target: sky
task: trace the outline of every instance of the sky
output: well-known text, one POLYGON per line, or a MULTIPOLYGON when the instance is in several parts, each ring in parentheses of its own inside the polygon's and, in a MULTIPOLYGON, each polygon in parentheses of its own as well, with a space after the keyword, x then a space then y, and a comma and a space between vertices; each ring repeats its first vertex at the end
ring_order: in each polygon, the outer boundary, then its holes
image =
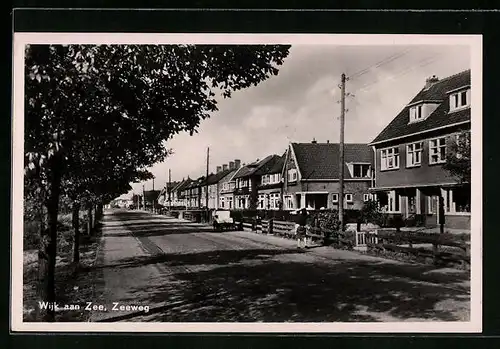
MULTIPOLYGON (((367 143, 373 140, 377 135, 423 87, 427 78, 433 75, 443 78, 470 68, 470 47, 465 45, 434 45, 344 46, 320 44, 316 45, 293 45, 278 74, 254 87, 235 92, 230 99, 219 98, 218 111, 213 113, 209 119, 202 121, 197 134, 182 133, 175 136, 165 145, 174 151, 165 161, 150 168, 155 177, 155 190, 165 186, 170 168, 173 182, 189 177, 198 178, 206 173, 207 148, 210 148, 209 171, 215 173, 216 167, 238 158, 243 163, 249 163, 272 154, 283 154, 290 142, 311 142, 314 138, 319 142, 338 142, 340 133, 340 81, 342 72, 349 78, 346 84, 346 96, 345 143, 367 143)), ((151 181, 131 184, 133 189, 121 197, 130 197, 133 192, 140 193, 144 184, 146 190, 151 190, 153 185, 151 181)))

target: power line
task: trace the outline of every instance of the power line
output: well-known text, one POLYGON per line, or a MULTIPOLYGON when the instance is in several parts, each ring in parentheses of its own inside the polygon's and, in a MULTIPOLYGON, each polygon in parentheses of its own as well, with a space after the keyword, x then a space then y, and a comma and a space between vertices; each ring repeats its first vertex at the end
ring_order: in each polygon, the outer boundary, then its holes
POLYGON ((441 55, 436 55, 425 58, 421 60, 416 64, 408 66, 401 70, 396 73, 389 76, 384 79, 376 79, 373 81, 363 85, 354 90, 356 92, 367 91, 370 87, 382 82, 390 79, 394 79, 398 77, 403 76, 413 71, 418 68, 424 67, 434 62, 439 59, 441 55))
POLYGON ((402 57, 412 50, 414 48, 409 48, 399 52, 398 52, 387 57, 375 63, 370 66, 360 70, 354 73, 349 75, 349 79, 351 79, 359 77, 367 73, 372 69, 374 68, 378 68, 402 57))

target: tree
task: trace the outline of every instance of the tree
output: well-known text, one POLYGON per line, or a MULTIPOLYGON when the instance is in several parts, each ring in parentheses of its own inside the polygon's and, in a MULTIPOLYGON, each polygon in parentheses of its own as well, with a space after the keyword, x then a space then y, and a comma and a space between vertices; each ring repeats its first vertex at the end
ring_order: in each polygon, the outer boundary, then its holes
MULTIPOLYGON (((217 110, 217 93, 226 98, 234 91, 256 85, 278 73, 278 67, 288 55, 289 46, 261 45, 223 45, 219 46, 197 45, 31 45, 26 47, 25 74, 25 130, 26 176, 31 182, 36 183, 43 194, 42 203, 47 209, 47 228, 42 230, 39 251, 40 299, 55 303, 54 280, 59 196, 66 190, 78 207, 80 197, 91 203, 109 198, 125 189, 124 183, 137 179, 139 172, 169 155, 163 143, 181 131, 195 132, 201 121, 217 110)), ((49 311, 44 316, 45 321, 52 321, 55 315, 49 311)))
POLYGON ((470 131, 463 131, 457 135, 456 140, 449 143, 450 150, 447 154, 446 162, 443 167, 461 184, 470 183, 471 177, 471 152, 470 131))

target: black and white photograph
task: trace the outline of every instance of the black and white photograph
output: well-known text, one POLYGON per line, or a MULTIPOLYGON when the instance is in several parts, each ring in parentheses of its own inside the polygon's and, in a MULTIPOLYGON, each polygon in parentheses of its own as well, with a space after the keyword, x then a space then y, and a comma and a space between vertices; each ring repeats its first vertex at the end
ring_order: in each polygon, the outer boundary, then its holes
POLYGON ((146 332, 386 332, 480 332, 482 315, 482 133, 482 40, 480 35, 184 34, 15 33, 14 40, 14 79, 12 223, 12 327, 21 331, 146 332))

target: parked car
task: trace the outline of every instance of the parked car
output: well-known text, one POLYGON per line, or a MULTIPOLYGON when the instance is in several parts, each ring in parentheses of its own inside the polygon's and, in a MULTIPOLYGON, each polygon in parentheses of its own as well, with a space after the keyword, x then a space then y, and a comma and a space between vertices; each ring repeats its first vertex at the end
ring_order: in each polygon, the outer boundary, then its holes
POLYGON ((226 230, 224 229, 230 230, 234 230, 235 228, 235 224, 233 219, 230 215, 230 211, 220 210, 215 210, 213 216, 213 226, 214 230, 219 231, 226 230))

